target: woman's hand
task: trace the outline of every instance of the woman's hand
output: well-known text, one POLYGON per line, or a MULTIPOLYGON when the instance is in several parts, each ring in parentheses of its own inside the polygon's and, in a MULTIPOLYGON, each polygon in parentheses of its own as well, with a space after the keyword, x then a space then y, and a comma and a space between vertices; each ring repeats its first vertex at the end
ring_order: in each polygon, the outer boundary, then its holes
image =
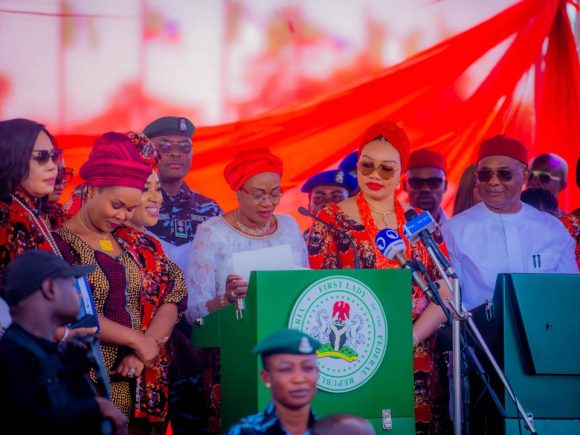
POLYGON ((147 368, 151 366, 159 355, 160 347, 159 343, 160 339, 140 333, 135 330, 137 338, 134 343, 131 347, 135 352, 136 355, 147 368))
POLYGON ((239 275, 228 275, 226 282, 226 295, 230 302, 233 302, 238 299, 246 297, 249 282, 243 280, 243 277, 239 275))
POLYGON ((121 376, 129 378, 134 378, 140 376, 145 366, 141 360, 135 355, 126 355, 121 361, 117 367, 112 373, 121 376))

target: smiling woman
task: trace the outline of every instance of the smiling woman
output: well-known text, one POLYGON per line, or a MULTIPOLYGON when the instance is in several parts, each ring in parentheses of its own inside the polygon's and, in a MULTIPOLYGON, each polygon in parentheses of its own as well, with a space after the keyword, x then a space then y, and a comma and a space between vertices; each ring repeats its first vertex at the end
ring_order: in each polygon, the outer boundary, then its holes
POLYGON ((80 169, 80 175, 86 182, 86 195, 77 214, 65 223, 56 233, 55 238, 66 260, 74 264, 96 264, 96 269, 88 277, 93 294, 101 328, 100 338, 106 367, 110 377, 113 403, 129 417, 131 433, 160 433, 164 431, 168 399, 168 380, 169 356, 166 344, 181 311, 185 309, 186 288, 182 272, 164 254, 159 242, 153 237, 127 225, 132 223, 139 228, 157 221, 147 212, 158 199, 158 180, 151 166, 155 160, 155 150, 146 137, 134 134, 126 135, 110 132, 97 139, 87 161, 80 169))

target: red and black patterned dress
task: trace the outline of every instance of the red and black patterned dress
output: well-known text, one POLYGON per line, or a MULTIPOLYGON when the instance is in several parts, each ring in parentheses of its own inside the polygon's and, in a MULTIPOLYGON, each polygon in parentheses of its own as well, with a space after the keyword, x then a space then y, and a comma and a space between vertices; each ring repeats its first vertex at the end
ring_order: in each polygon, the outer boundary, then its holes
MULTIPOLYGON (((87 276, 93 293, 96 309, 98 313, 124 326, 133 328, 143 332, 147 329, 158 308, 163 304, 172 303, 177 305, 179 314, 187 308, 187 290, 182 271, 170 260, 165 256, 158 240, 130 227, 122 226, 114 231, 115 239, 125 251, 116 257, 94 249, 66 227, 62 227, 55 232, 55 240, 62 252, 64 259, 72 264, 96 264, 97 268, 87 276)), ((111 379, 111 390, 113 403, 122 411, 132 418, 150 422, 153 428, 157 424, 163 425, 167 414, 168 394, 168 378, 169 356, 166 347, 163 347, 159 357, 153 366, 144 370, 139 378, 132 380, 125 378, 111 379)), ((126 348, 112 345, 103 344, 101 348, 103 353, 106 368, 110 373, 130 350, 126 348)))
POLYGON ((580 219, 571 213, 570 214, 559 217, 559 218, 575 241, 576 245, 575 251, 576 261, 580 271, 580 219))
MULTIPOLYGON (((365 226, 357 222, 342 211, 338 205, 330 204, 318 213, 319 218, 348 234, 341 234, 316 221, 310 230, 308 244, 310 264, 313 269, 354 269, 354 255, 358 256, 360 267, 365 269, 400 268, 399 263, 378 254, 374 241, 377 230, 374 222, 366 226, 374 226, 374 234, 370 234, 365 226), (356 249, 355 253, 348 235, 353 239, 356 249)), ((429 434, 432 417, 432 403, 434 396, 434 343, 433 337, 417 345, 414 350, 415 414, 417 434, 429 434)), ((403 227, 405 222, 404 211, 401 205, 395 200, 395 209, 398 225, 397 231, 406 244, 405 257, 420 260, 425 266, 431 279, 436 280, 441 279, 434 264, 423 245, 419 243, 412 245, 403 237, 403 227)), ((426 308, 429 301, 414 282, 411 289, 412 305, 412 318, 414 322, 426 308)), ((362 221, 369 221, 370 217, 366 220, 359 205, 362 221)), ((446 254, 446 247, 441 243, 441 250, 446 254)), ((360 205, 361 192, 356 199, 360 205)))
POLYGON ((52 245, 52 242, 49 230, 42 218, 37 206, 37 200, 20 188, 13 195, 13 200, 9 203, 0 202, 0 284, 2 280, 3 271, 11 260, 18 255, 28 250, 37 249, 46 250, 57 254, 56 245, 52 245))

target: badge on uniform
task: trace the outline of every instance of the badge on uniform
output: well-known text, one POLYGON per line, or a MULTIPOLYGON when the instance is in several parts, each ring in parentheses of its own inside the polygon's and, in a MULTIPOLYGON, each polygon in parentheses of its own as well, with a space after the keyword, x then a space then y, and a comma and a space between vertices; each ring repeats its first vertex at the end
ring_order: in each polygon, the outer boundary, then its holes
POLYGON ((176 219, 174 222, 175 237, 184 238, 188 238, 187 225, 187 221, 176 219))

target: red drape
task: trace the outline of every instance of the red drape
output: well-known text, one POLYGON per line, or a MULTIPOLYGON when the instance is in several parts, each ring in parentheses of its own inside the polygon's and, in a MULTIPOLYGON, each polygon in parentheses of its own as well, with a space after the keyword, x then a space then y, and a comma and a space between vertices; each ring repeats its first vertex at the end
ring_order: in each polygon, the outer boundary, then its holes
MULTIPOLYGON (((194 163, 186 181, 191 187, 215 199, 227 210, 235 206, 235 199, 223 178, 223 168, 238 150, 265 145, 283 159, 285 165, 284 184, 288 193, 278 210, 296 215, 293 211, 307 200, 295 189, 313 174, 328 167, 356 148, 362 132, 372 123, 387 118, 397 121, 407 130, 414 148, 431 147, 447 156, 450 182, 452 187, 465 167, 474 161, 477 145, 483 138, 503 132, 528 143, 531 153, 550 151, 562 155, 571 165, 570 181, 574 179, 574 165, 580 153, 580 72, 574 39, 562 0, 523 0, 495 16, 352 87, 308 102, 281 108, 254 119, 228 124, 198 128, 194 140, 194 163), (504 51, 478 86, 472 92, 463 88, 472 66, 476 65, 497 46, 504 51), (526 91, 526 84, 533 79, 536 86, 526 91)), ((94 136, 58 136, 59 144, 65 148, 66 165, 80 168, 94 136)), ((571 184, 560 199, 562 209, 580 206, 580 191, 571 184)))

